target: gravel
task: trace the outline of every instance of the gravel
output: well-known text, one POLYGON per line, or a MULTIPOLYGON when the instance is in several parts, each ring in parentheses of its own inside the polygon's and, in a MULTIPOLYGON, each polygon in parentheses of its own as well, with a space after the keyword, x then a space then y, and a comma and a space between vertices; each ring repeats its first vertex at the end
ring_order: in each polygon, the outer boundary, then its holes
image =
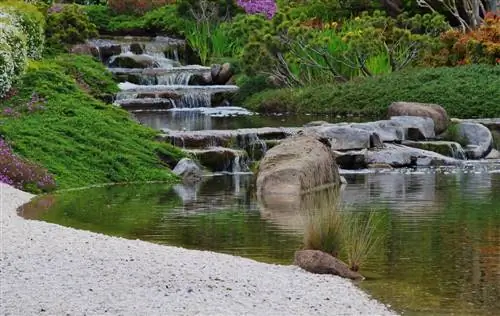
POLYGON ((243 258, 210 252, 163 246, 136 240, 129 240, 73 229, 38 221, 25 220, 16 215, 16 209, 34 196, 0 183, 1 238, 0 275, 0 311, 2 315, 198 315, 395 315, 387 307, 372 299, 349 281, 331 275, 313 275, 296 267, 266 264, 243 258))

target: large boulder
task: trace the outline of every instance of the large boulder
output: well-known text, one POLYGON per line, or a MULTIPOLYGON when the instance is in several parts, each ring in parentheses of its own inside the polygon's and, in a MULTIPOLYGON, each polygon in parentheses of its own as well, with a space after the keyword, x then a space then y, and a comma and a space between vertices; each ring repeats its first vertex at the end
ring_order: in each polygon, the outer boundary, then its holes
POLYGON ((405 133, 405 139, 410 140, 416 140, 414 141, 430 139, 435 137, 435 126, 434 121, 430 118, 426 117, 408 116, 396 116, 389 118, 391 122, 398 124, 402 127, 405 133))
POLYGON ((488 128, 481 124, 477 123, 464 122, 456 125, 457 132, 458 142, 464 142, 466 145, 464 149, 469 159, 480 159, 486 157, 490 152, 493 148, 493 137, 491 132, 488 128))
POLYGON ((347 265, 341 261, 327 253, 317 250, 300 250, 295 253, 295 257, 294 264, 309 272, 319 274, 331 274, 354 280, 363 280, 364 278, 362 275, 349 269, 347 265))
POLYGON ((177 164, 173 170, 173 173, 183 178, 184 183, 195 183, 200 181, 202 177, 203 173, 201 168, 196 162, 191 159, 187 158, 182 158, 177 164))
POLYGON ((257 187, 257 195, 263 206, 273 208, 273 205, 283 205, 300 198, 301 194, 322 185, 333 184, 340 184, 340 179, 337 168, 330 150, 322 143, 313 137, 303 136, 295 136, 285 140, 268 151, 260 163, 256 185, 257 187))
POLYGON ((434 129, 436 134, 440 134, 444 132, 447 128, 449 123, 449 118, 444 108, 438 105, 434 104, 430 104, 411 102, 394 102, 389 106, 388 111, 388 117, 399 116, 413 116, 426 117, 431 118, 434 122, 434 129))

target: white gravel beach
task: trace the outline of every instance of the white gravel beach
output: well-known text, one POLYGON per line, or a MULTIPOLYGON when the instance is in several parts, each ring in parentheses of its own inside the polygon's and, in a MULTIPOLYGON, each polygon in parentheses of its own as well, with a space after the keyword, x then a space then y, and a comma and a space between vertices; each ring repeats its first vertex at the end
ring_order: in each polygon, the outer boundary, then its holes
POLYGON ((1 238, 0 277, 1 315, 220 315, 394 315, 394 313, 359 289, 349 281, 335 276, 310 274, 296 267, 265 264, 243 258, 210 252, 189 250, 164 246, 136 240, 129 240, 73 229, 38 221, 25 220, 16 215, 16 209, 31 199, 32 195, 0 183, 1 238))

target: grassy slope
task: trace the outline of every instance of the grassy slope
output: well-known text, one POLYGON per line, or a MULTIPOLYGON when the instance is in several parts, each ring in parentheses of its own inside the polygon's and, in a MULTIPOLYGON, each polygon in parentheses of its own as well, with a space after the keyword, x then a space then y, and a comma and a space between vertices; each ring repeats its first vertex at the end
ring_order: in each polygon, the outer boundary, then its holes
POLYGON ((45 110, 32 113, 25 113, 19 118, 1 117, 0 134, 10 141, 16 153, 42 165, 55 175, 59 188, 77 187, 92 184, 112 182, 146 181, 153 180, 172 181, 176 178, 154 153, 159 151, 175 160, 183 156, 177 148, 152 141, 156 132, 134 122, 126 111, 104 104, 91 95, 110 94, 116 90, 111 78, 102 65, 89 57, 79 56, 61 56, 54 59, 31 63, 27 72, 18 84, 18 94, 9 100, 0 101, 0 108, 12 107, 21 111, 34 91, 46 99, 45 110))
POLYGON ((464 118, 485 117, 500 117, 500 67, 480 66, 463 66, 454 68, 438 68, 408 71, 385 76, 366 79, 341 85, 328 84, 298 89, 292 89, 269 90, 252 96, 245 101, 245 107, 262 112, 293 112, 304 113, 359 114, 371 117, 380 117, 385 116, 388 105, 395 101, 407 101, 436 103, 442 105, 451 116, 464 118))

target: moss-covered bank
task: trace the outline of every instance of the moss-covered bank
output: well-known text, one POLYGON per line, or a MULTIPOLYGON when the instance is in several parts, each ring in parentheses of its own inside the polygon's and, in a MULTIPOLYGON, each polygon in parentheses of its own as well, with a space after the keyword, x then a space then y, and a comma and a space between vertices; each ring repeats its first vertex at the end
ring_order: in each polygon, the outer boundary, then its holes
POLYGON ((10 143, 16 153, 47 168, 55 177, 59 188, 77 187, 100 183, 142 181, 175 181, 176 177, 172 174, 167 165, 158 158, 159 155, 173 163, 183 156, 180 149, 153 141, 156 132, 133 121, 127 112, 100 101, 96 98, 113 93, 118 89, 103 65, 89 57, 61 55, 55 58, 31 62, 26 73, 21 77, 15 88, 15 96, 0 101, 0 135, 10 143))
POLYGON ((268 90, 254 95, 244 101, 244 105, 250 109, 262 112, 326 113, 343 115, 350 114, 358 114, 370 117, 382 117, 386 115, 387 108, 390 103, 396 101, 409 101, 441 104, 448 112, 450 116, 464 118, 498 117, 500 112, 500 66, 473 65, 451 68, 437 68, 407 71, 388 75, 358 80, 343 84, 327 84, 310 87, 291 89, 268 90))

